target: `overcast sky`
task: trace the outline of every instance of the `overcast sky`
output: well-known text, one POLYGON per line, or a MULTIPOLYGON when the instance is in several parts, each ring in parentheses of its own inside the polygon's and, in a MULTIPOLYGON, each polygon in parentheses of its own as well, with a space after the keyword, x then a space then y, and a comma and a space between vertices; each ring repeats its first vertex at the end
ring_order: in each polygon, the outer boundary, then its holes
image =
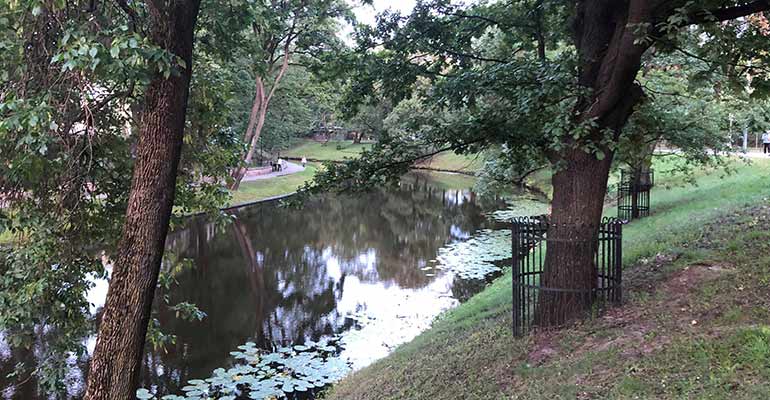
MULTIPOLYGON (((403 14, 409 14, 415 5, 415 0, 373 0, 373 5, 361 5, 360 0, 349 0, 351 4, 354 4, 354 12, 358 21, 362 23, 370 24, 370 25, 374 23, 376 15, 388 9, 399 11, 403 14)), ((352 27, 346 24, 342 31, 343 38, 350 43, 350 35, 352 32, 352 27)))
POLYGON ((350 2, 357 5, 354 10, 354 11, 359 21, 365 23, 370 24, 374 23, 375 15, 390 8, 394 10, 400 11, 404 14, 408 14, 413 8, 415 4, 415 0, 373 0, 373 6, 365 5, 360 5, 360 1, 356 0, 350 2))

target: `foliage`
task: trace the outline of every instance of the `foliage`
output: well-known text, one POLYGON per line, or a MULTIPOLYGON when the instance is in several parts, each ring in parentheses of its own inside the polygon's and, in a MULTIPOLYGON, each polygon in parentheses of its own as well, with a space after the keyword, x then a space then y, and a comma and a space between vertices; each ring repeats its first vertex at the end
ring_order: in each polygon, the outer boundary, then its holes
MULTIPOLYGON (((85 350, 80 340, 93 330, 93 321, 85 295, 94 280, 106 277, 103 260, 109 260, 116 246, 126 206, 144 90, 151 76, 157 73, 167 77, 191 66, 149 42, 144 4, 138 1, 126 9, 116 2, 97 2, 25 1, 0 4, 0 89, 0 194, 0 230, 14 236, 13 246, 0 250, 0 329, 11 347, 30 347, 40 339, 48 344, 40 353, 41 366, 33 371, 45 394, 64 390, 67 354, 83 355, 85 350)), ((195 79, 190 107, 196 113, 185 133, 186 146, 177 183, 176 209, 181 213, 202 210, 217 210, 229 195, 217 183, 223 172, 233 144, 216 111, 229 94, 233 83, 217 79, 218 67, 209 59, 193 66, 202 73, 195 79)))
POLYGON ((733 96, 754 101, 768 93, 764 88, 767 71, 762 65, 768 43, 761 24, 736 19, 722 24, 711 23, 704 9, 728 5, 717 2, 672 2, 652 26, 638 25, 638 44, 655 45, 642 59, 643 66, 637 78, 646 87, 647 99, 638 109, 629 127, 603 127, 603 121, 581 116, 598 94, 578 82, 584 68, 574 32, 563 21, 576 17, 577 8, 565 3, 536 1, 458 4, 440 0, 420 2, 410 16, 387 11, 378 17, 377 27, 358 26, 356 51, 340 59, 352 79, 344 104, 351 114, 368 99, 388 98, 397 103, 390 118, 398 123, 397 129, 391 129, 381 142, 359 160, 329 167, 306 192, 332 189, 347 192, 392 181, 410 165, 441 149, 474 154, 486 149, 488 156, 481 184, 491 190, 521 182, 530 172, 551 166, 555 172, 566 166, 561 157, 572 150, 584 151, 601 160, 619 153, 623 163, 636 156, 640 146, 631 144, 654 131, 658 140, 680 147, 693 165, 721 163, 719 156, 729 148, 722 132, 729 123, 729 111, 738 108, 726 100, 733 96), (684 29, 694 15, 704 19, 697 25, 684 29), (656 90, 671 90, 672 96, 654 94, 656 90), (696 119, 698 113, 706 112, 709 119, 696 119))
MULTIPOLYGON (((337 381, 349 372, 350 368, 346 361, 334 355, 339 351, 334 339, 322 339, 317 342, 310 341, 303 344, 280 348, 276 352, 264 354, 252 341, 238 347, 239 350, 229 353, 240 363, 228 369, 218 368, 213 372, 213 376, 204 380, 200 379, 190 380, 187 386, 181 388, 185 395, 164 395, 158 398, 165 400, 203 399, 208 398, 233 399, 242 395, 252 399, 283 398, 296 392, 315 391, 337 381)), ((137 391, 137 399, 153 399, 160 395, 154 394, 143 388, 137 391)))

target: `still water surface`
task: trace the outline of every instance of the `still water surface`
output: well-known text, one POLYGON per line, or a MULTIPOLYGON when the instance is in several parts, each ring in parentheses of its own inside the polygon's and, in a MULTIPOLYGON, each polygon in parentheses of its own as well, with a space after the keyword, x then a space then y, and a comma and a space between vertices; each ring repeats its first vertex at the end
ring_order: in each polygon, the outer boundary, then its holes
MULTIPOLYGON (((172 260, 191 260, 194 267, 184 269, 175 276, 178 282, 168 293, 158 293, 170 296, 170 304, 192 302, 208 315, 202 321, 190 322, 176 318, 174 312, 158 303, 156 310, 164 332, 176 335, 176 343, 161 350, 148 349, 144 361, 141 386, 158 389, 162 393, 177 392, 188 380, 208 377, 215 368, 233 365, 231 351, 248 340, 267 350, 339 334, 344 345, 342 356, 347 357, 356 370, 386 355, 396 346, 409 340, 428 327, 437 315, 480 289, 484 282, 465 281, 434 267, 438 249, 447 244, 466 239, 478 229, 492 227, 484 213, 505 206, 497 200, 481 201, 471 191, 438 189, 424 178, 416 175, 396 188, 350 197, 330 196, 313 201, 300 210, 283 208, 274 203, 266 203, 234 210, 235 222, 220 228, 203 218, 191 219, 186 228, 168 235, 167 246, 172 260)), ((0 336, 0 389, 6 388, 5 375, 19 361, 35 364, 35 351, 21 351, 4 346, 0 336)), ((82 392, 87 359, 73 360, 68 388, 73 398, 82 392)), ((33 381, 21 387, 5 389, 2 399, 40 399, 35 393, 33 381)), ((89 296, 97 311, 106 292, 106 284, 101 282, 89 296)), ((91 349, 95 341, 92 337, 84 340, 91 349)))

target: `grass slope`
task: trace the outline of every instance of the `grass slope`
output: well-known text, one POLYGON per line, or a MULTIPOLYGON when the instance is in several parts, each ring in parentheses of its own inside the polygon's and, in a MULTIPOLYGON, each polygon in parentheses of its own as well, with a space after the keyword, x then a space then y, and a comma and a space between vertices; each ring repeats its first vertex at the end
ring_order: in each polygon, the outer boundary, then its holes
POLYGON ((306 181, 311 180, 318 167, 312 164, 308 164, 305 170, 292 174, 268 179, 245 182, 241 184, 239 190, 232 193, 231 205, 236 205, 265 199, 295 192, 299 186, 303 185, 306 181))
MULTIPOLYGON (((355 144, 351 141, 338 141, 320 142, 313 140, 304 140, 298 145, 287 150, 282 153, 283 156, 295 158, 300 158, 304 157, 315 160, 332 161, 340 161, 346 158, 352 158, 356 157, 364 150, 369 148, 373 145, 369 143, 359 144, 355 144)), ((478 171, 483 165, 483 159, 479 156, 472 156, 458 155, 451 152, 443 152, 421 163, 421 167, 450 171, 457 171, 471 173, 478 171)))
MULTIPOLYGON (((653 194, 653 215, 624 227, 624 262, 626 266, 626 303, 596 319, 568 329, 516 339, 511 336, 511 274, 506 274, 472 299, 438 319, 432 328, 384 359, 344 379, 328 393, 326 399, 552 399, 557 398, 586 399, 763 398, 770 388, 770 329, 767 325, 770 294, 770 207, 766 206, 770 190, 770 164, 760 161, 724 179, 704 173, 696 187, 656 188, 653 194)), ((659 177, 659 183, 666 183, 666 177, 659 177)))
POLYGON ((479 171, 482 167, 484 163, 482 157, 479 155, 459 155, 452 152, 442 152, 419 164, 422 167, 448 171, 457 171, 469 173, 473 173, 479 171))
POLYGON ((371 144, 366 143, 362 144, 355 144, 351 141, 336 141, 320 142, 313 140, 303 140, 300 144, 285 151, 281 155, 286 157, 299 158, 305 157, 309 159, 328 161, 340 161, 346 158, 353 158, 359 155, 365 149, 371 147, 371 144))

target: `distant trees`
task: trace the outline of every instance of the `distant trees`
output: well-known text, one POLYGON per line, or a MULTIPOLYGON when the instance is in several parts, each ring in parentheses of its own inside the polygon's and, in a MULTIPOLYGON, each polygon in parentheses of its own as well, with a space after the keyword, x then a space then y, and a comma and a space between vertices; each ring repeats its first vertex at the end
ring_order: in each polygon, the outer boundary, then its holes
POLYGON ((250 73, 254 79, 255 93, 243 138, 246 148, 241 165, 235 166, 232 175, 231 189, 237 189, 257 149, 257 143, 261 135, 270 104, 274 97, 292 62, 299 62, 303 59, 322 58, 324 54, 332 49, 338 41, 336 34, 338 19, 349 15, 348 6, 341 0, 289 0, 287 1, 271 1, 267 3, 254 3, 249 6, 250 26, 239 35, 242 40, 239 54, 245 64, 249 64, 250 73))

